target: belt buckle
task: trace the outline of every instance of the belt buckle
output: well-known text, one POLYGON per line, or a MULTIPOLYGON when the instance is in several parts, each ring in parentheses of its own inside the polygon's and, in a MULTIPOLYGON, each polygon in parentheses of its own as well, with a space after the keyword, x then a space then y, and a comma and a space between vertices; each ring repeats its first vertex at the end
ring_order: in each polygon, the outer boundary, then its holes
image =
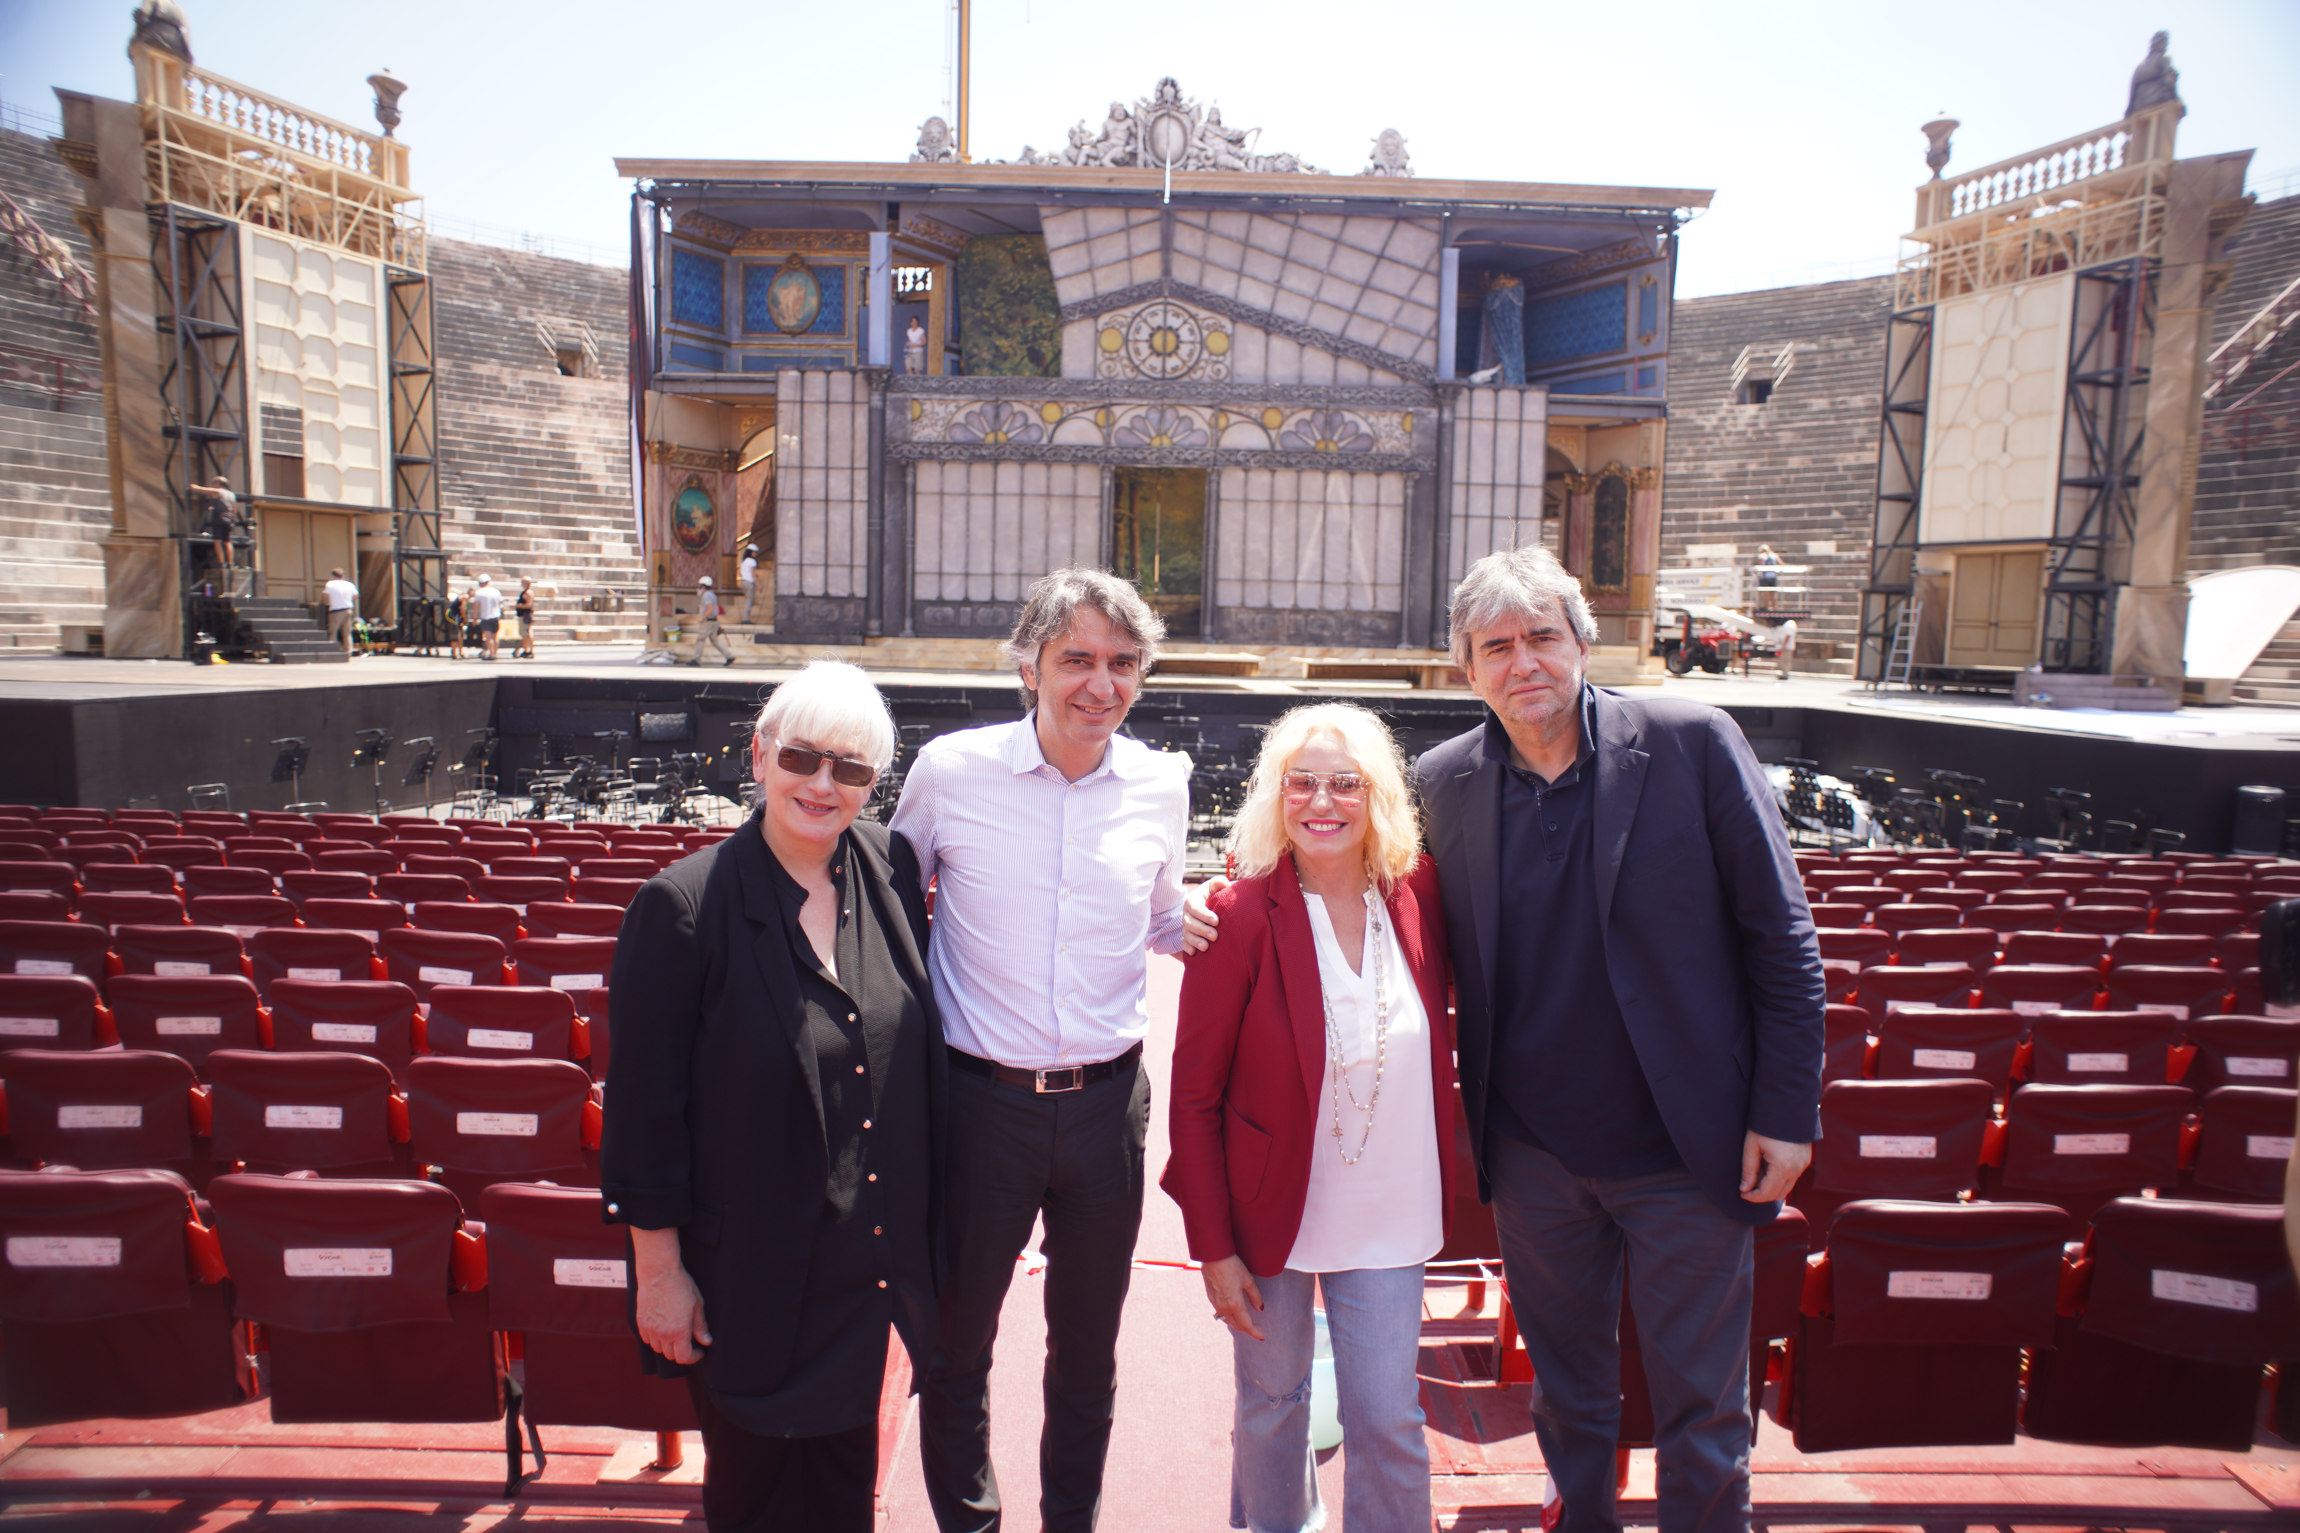
POLYGON ((1034 1070, 1036 1092, 1040 1094, 1058 1094, 1081 1090, 1084 1084, 1084 1066, 1074 1065, 1034 1070), (1066 1084, 1051 1084, 1051 1078, 1066 1078, 1066 1084))

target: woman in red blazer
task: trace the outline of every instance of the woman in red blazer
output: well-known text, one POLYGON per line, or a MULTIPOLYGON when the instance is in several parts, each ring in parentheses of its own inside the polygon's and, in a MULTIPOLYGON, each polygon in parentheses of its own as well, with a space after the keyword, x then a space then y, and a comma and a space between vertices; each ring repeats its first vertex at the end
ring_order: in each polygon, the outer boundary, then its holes
POLYGON ((1215 1314, 1233 1327, 1237 1396, 1233 1452, 1233 1525, 1264 1533, 1299 1533, 1324 1521, 1309 1443, 1309 1382, 1314 1344, 1313 1295, 1323 1290, 1345 1437, 1345 1518, 1352 1529, 1426 1529, 1430 1521, 1428 1467, 1416 1377, 1424 1263, 1442 1247, 1452 1198, 1455 1099, 1446 940, 1434 869, 1419 858, 1420 832, 1398 747, 1376 715, 1351 704, 1323 704, 1290 711, 1268 733, 1229 844, 1241 878, 1212 897, 1220 939, 1187 961, 1170 1101, 1171 1154, 1160 1185, 1179 1203, 1215 1314))

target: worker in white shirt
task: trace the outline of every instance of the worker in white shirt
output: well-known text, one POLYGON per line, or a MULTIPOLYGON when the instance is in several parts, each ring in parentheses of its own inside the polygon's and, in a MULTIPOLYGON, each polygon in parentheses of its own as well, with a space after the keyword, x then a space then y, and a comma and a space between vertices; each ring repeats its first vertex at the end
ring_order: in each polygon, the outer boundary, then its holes
POLYGON ((937 1347, 921 1392, 922 1452, 929 1501, 943 1533, 998 1528, 1001 1504, 989 1454, 988 1377, 1000 1308, 1033 1225, 1043 1217, 1048 1329, 1039 1521, 1047 1533, 1085 1533, 1095 1524, 1114 1408, 1115 1346, 1142 1209, 1148 1078, 1142 1061, 1147 953, 1197 950, 1211 931, 1184 904, 1189 760, 1117 734, 1163 636, 1163 624, 1132 586, 1096 569, 1061 569, 1032 587, 1006 648, 1031 710, 1022 720, 949 734, 927 743, 910 769, 891 828, 916 850, 922 882, 938 881, 929 967, 951 1054, 946 1259, 937 1347))
POLYGON ((724 659, 724 665, 733 666, 734 654, 720 633, 721 610, 719 597, 711 576, 702 576, 697 579, 700 599, 693 656, 686 662, 692 666, 700 666, 705 644, 715 646, 724 659))
POLYGON ((747 545, 744 550, 738 571, 739 583, 744 595, 743 623, 748 624, 754 622, 754 609, 758 594, 759 551, 755 545, 747 545))
POLYGON ((503 603, 501 595, 493 586, 491 575, 483 574, 478 577, 472 599, 481 631, 484 658, 492 662, 499 658, 498 651, 503 603))
POLYGON ((356 585, 348 580, 341 568, 334 568, 323 588, 327 604, 328 636, 331 642, 339 642, 348 657, 353 651, 354 645, 353 625, 359 593, 356 585))

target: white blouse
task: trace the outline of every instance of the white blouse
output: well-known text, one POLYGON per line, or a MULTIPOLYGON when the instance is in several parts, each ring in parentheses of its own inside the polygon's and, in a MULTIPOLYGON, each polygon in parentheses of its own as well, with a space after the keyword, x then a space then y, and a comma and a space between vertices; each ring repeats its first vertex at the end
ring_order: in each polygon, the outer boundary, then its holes
POLYGON ((1337 1085, 1331 1048, 1313 1115, 1317 1126, 1303 1220, 1285 1266, 1302 1273, 1395 1268, 1427 1262, 1443 1245, 1443 1211, 1427 1017, 1388 909, 1369 891, 1367 931, 1358 973, 1351 973, 1322 898, 1306 894, 1322 985, 1348 1079, 1338 1094, 1341 1138, 1335 1139, 1337 1085), (1376 919, 1380 924, 1382 985, 1388 1000, 1387 1044, 1379 1097, 1373 1100, 1376 1052, 1376 919), (1352 1104, 1371 1100, 1373 1125, 1352 1104), (1344 1152, 1359 1156, 1354 1165, 1343 1161, 1344 1152))

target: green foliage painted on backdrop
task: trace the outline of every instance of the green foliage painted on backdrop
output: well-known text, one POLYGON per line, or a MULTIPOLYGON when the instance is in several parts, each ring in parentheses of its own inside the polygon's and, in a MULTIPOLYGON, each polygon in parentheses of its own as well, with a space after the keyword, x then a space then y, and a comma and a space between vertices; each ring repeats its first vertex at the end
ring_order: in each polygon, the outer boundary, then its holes
POLYGON ((977 376, 1059 377, 1061 354, 1060 306, 1042 236, 1033 234, 970 238, 954 259, 953 274, 965 374, 977 376))

